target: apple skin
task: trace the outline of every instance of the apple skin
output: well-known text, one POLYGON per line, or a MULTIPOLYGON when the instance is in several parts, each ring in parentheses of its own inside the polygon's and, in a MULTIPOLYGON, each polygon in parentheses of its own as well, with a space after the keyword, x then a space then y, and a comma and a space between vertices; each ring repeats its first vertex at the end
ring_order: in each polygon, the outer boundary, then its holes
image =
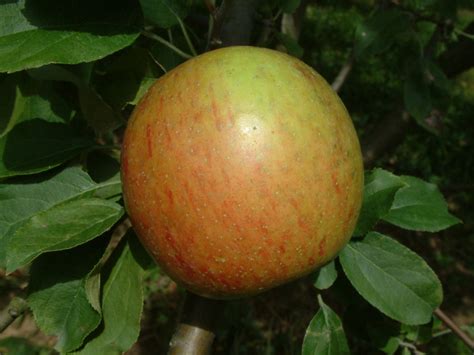
POLYGON ((134 110, 125 133, 122 154, 122 178, 125 203, 134 228, 142 243, 157 262, 174 280, 193 292, 206 297, 222 299, 252 295, 293 280, 311 272, 333 259, 348 241, 355 226, 361 205, 363 185, 363 166, 359 142, 351 120, 343 104, 324 79, 311 68, 297 59, 273 50, 251 47, 230 47, 205 53, 184 63, 157 80, 134 110))

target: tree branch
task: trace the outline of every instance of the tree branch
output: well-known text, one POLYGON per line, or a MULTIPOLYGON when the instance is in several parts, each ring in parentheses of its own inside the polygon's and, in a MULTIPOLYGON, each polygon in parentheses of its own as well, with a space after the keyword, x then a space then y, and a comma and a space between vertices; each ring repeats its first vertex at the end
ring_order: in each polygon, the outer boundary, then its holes
POLYGON ((259 0, 223 0, 222 4, 216 12, 214 27, 210 46, 213 49, 227 46, 242 45, 248 45, 250 42, 255 18, 256 8, 259 0))
POLYGON ((472 339, 450 318, 440 309, 439 308, 435 310, 435 314, 446 326, 452 330, 454 334, 458 337, 472 350, 474 350, 474 340, 472 339))
POLYGON ((218 317, 224 306, 224 301, 220 301, 209 299, 187 292, 184 303, 183 310, 180 322, 170 342, 169 355, 209 355, 215 335, 218 317))
POLYGON ((335 92, 339 92, 341 88, 345 82, 352 69, 354 62, 354 55, 352 51, 350 55, 348 58, 341 68, 338 74, 331 85, 333 89, 335 92))

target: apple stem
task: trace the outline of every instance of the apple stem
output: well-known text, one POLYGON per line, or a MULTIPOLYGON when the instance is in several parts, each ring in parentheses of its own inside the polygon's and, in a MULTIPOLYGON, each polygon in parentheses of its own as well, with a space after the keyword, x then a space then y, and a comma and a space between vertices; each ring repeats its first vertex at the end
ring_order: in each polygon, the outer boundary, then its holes
POLYGON ((209 299, 187 292, 185 297, 183 309, 180 321, 175 332, 172 337, 170 344, 168 355, 206 355, 210 354, 215 335, 216 324, 218 319, 218 315, 222 312, 224 305, 223 301, 209 299))

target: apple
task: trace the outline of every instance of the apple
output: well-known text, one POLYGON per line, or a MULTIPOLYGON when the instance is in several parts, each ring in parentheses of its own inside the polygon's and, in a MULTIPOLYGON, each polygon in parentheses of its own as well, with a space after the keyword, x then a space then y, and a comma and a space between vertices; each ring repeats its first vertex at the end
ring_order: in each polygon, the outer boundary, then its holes
POLYGON ((125 133, 122 154, 122 176, 125 204, 134 228, 142 243, 157 262, 175 281, 195 293, 210 298, 233 298, 255 294, 293 280, 309 273, 333 259, 348 241, 355 226, 361 205, 363 185, 363 166, 359 142, 351 120, 342 102, 323 78, 303 62, 284 53, 262 48, 240 46, 215 50, 193 58, 158 79, 135 108, 125 133))

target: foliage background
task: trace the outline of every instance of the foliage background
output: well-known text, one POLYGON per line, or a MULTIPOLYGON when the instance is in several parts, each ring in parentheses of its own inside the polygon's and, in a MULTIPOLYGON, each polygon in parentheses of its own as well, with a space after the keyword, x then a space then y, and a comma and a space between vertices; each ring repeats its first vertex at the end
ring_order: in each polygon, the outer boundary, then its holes
MULTIPOLYGON (((90 353, 124 351, 135 342, 129 353, 164 353, 176 321, 184 291, 149 263, 130 233, 123 237, 124 221, 118 174, 121 136, 131 110, 153 80, 194 54, 222 45, 246 43, 283 50, 303 59, 331 83, 345 68, 348 72, 339 93, 352 117, 362 143, 367 169, 377 166, 400 175, 413 175, 438 185, 450 209, 463 223, 436 233, 401 229, 381 220, 375 230, 393 237, 421 255, 438 275, 444 285, 443 309, 473 335, 474 311, 474 227, 473 220, 474 124, 474 52, 473 29, 474 5, 471 1, 414 0, 400 1, 294 1, 224 1, 225 5, 211 1, 72 1, 21 0, 0 2, 0 176, 2 184, 0 191, 0 253, 1 267, 10 264, 11 273, 0 278, 2 306, 15 296, 27 297, 36 320, 28 313, 2 334, 1 346, 16 354, 49 353, 52 346, 75 351, 84 341, 82 334, 62 321, 65 309, 49 313, 47 300, 63 299, 65 294, 79 295, 83 302, 75 305, 77 321, 95 331, 87 339, 90 353), (145 301, 140 327, 138 318, 122 320, 128 337, 106 326, 115 322, 112 315, 125 299, 141 313, 141 296, 145 301), (21 249, 26 237, 43 233, 45 237, 70 235, 60 248, 52 242, 43 256, 35 248, 21 249), (17 216, 34 213, 36 219, 20 226, 17 216), (133 278, 129 289, 124 290, 119 278, 133 278), (67 267, 60 276, 53 272, 77 260, 77 267, 67 267), (11 235, 18 240, 18 247, 5 247, 11 235), (73 169, 80 165, 91 178, 73 169), (57 226, 42 233, 44 224, 57 226), (33 196, 39 200, 20 204, 33 196), (61 221, 74 220, 62 227, 61 221), (126 268, 131 274, 119 273, 126 268)), ((379 313, 353 289, 337 263, 338 278, 332 287, 321 292, 314 287, 315 275, 247 300, 230 302, 221 321, 215 347, 217 354, 299 354, 306 329, 318 308, 318 293, 342 320, 352 353, 390 353, 469 354, 468 348, 444 328, 437 318, 426 325, 400 325, 379 313)))

